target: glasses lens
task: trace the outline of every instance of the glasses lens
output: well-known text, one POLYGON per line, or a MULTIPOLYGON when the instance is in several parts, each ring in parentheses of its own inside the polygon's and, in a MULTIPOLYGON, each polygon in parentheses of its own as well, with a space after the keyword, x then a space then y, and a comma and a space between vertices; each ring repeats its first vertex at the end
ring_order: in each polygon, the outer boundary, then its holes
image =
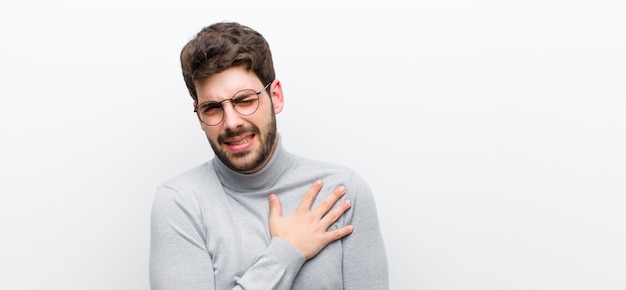
POLYGON ((234 108, 239 114, 244 115, 250 115, 254 113, 257 109, 259 105, 259 97, 257 93, 253 90, 244 90, 237 93, 232 99, 232 104, 234 108))
POLYGON ((239 91, 232 97, 234 98, 224 100, 220 102, 206 102, 198 105, 197 109, 197 113, 201 121, 206 124, 212 126, 219 124, 222 121, 224 113, 222 102, 230 100, 231 103, 234 109, 238 114, 247 116, 255 113, 259 105, 259 97, 258 93, 250 89, 239 91))
POLYGON ((199 105, 198 110, 198 115, 202 121, 208 125, 215 125, 221 122, 223 114, 222 105, 217 102, 210 102, 199 105))

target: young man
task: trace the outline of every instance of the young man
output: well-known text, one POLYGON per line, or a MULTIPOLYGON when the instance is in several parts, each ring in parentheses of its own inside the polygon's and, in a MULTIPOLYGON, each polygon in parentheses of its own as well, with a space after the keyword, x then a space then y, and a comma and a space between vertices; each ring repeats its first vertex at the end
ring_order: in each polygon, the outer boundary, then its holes
POLYGON ((217 23, 203 29, 182 49, 181 58, 183 76, 194 103, 194 110, 215 154, 215 158, 168 181, 158 187, 153 205, 151 222, 150 281, 151 289, 359 289, 388 289, 387 260, 373 196, 367 183, 355 172, 347 168, 302 158, 288 153, 281 143, 274 116, 282 111, 284 98, 281 82, 276 79, 270 49, 262 35, 248 27, 235 23, 217 23))

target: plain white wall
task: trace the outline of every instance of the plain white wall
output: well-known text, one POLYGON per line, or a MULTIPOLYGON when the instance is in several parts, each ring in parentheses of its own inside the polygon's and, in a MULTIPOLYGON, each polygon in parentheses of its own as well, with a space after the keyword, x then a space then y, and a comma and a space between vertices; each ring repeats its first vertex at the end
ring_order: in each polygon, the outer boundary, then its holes
POLYGON ((300 155, 351 166, 367 178, 375 192, 389 259, 391 289, 626 289, 626 113, 626 11, 624 1, 308 1, 69 1, 31 1, 3 3, 0 9, 0 173, 2 192, 0 203, 0 241, 1 289, 148 289, 149 211, 157 184, 212 157, 211 150, 197 124, 179 69, 178 54, 182 46, 203 26, 222 20, 239 21, 265 34, 273 50, 277 72, 286 92, 286 108, 279 116, 279 129, 289 150, 300 155))

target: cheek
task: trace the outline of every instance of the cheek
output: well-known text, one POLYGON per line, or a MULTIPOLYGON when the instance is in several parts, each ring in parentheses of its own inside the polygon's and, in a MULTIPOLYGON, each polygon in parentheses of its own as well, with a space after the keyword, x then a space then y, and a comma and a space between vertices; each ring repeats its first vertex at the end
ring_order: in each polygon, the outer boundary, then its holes
POLYGON ((273 108, 268 105, 258 109, 258 110, 254 115, 250 116, 253 117, 255 122, 259 122, 264 123, 262 122, 267 122, 270 120, 273 113, 273 108))
POLYGON ((215 139, 215 136, 217 136, 218 132, 215 127, 216 126, 211 127, 201 124, 201 129, 205 132, 206 136, 212 139, 215 139))

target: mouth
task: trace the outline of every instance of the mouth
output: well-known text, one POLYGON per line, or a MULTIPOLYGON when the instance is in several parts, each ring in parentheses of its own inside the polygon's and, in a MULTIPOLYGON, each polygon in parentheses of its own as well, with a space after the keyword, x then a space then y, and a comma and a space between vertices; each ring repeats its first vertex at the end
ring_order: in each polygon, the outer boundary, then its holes
POLYGON ((248 149, 254 144, 253 139, 254 141, 255 134, 249 134, 251 135, 234 136, 236 137, 229 138, 223 141, 223 142, 231 151, 235 152, 239 152, 244 151, 248 149))
POLYGON ((240 139, 238 138, 234 138, 227 141, 224 141, 225 144, 230 145, 241 145, 249 142, 252 138, 254 136, 250 135, 240 139))

